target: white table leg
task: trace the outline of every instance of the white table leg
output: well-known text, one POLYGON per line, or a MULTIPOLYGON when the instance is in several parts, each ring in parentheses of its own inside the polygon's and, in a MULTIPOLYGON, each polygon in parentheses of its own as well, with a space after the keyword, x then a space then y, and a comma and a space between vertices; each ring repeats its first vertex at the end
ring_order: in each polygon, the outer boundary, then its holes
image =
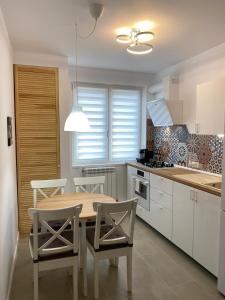
POLYGON ((81 256, 80 256, 82 268, 83 276, 83 282, 84 296, 87 296, 87 251, 86 234, 86 220, 82 220, 81 223, 81 256))

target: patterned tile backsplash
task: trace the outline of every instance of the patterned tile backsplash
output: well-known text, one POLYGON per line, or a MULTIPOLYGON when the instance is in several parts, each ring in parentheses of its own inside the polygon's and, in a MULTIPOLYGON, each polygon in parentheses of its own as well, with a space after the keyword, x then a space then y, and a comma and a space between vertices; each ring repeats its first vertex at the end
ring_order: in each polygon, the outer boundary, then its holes
POLYGON ((186 125, 177 125, 169 127, 153 127, 151 120, 147 120, 147 146, 149 150, 153 150, 158 159, 168 162, 190 167, 197 164, 199 169, 210 172, 221 174, 222 172, 223 141, 223 139, 213 135, 207 135, 189 134, 186 125))

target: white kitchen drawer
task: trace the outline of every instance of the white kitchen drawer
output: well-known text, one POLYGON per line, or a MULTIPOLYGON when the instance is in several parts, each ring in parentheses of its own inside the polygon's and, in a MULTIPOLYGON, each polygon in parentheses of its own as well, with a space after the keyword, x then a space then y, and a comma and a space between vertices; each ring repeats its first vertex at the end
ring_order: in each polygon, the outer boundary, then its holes
POLYGON ((150 224, 150 212, 145 209, 139 205, 137 205, 136 215, 142 219, 149 224, 150 224))
POLYGON ((172 195, 173 189, 173 181, 170 180, 160 176, 156 175, 155 175, 151 173, 150 176, 150 186, 155 188, 158 189, 158 190, 166 193, 172 195))
POLYGON ((150 225, 158 231, 163 235, 170 240, 171 240, 172 236, 172 211, 160 205, 154 201, 150 201, 150 225))
POLYGON ((166 193, 159 190, 155 188, 151 187, 150 190, 150 199, 154 201, 165 208, 172 210, 172 195, 166 193))

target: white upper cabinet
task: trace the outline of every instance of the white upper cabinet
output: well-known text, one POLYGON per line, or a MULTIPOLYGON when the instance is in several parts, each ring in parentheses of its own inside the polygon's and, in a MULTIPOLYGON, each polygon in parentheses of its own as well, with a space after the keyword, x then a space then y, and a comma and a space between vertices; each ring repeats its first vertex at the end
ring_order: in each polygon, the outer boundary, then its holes
POLYGON ((196 106, 196 133, 203 134, 211 134, 213 135, 224 134, 224 120, 225 98, 225 78, 216 80, 204 83, 197 85, 196 106))

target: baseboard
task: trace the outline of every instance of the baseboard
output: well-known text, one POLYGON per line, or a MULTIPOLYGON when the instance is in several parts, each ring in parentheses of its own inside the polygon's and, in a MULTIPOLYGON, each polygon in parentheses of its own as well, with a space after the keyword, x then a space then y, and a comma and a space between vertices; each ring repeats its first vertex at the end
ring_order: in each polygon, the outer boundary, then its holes
POLYGON ((19 232, 17 233, 17 237, 16 246, 14 252, 13 259, 10 271, 9 283, 8 287, 7 300, 10 300, 10 296, 12 285, 13 277, 16 263, 17 255, 18 246, 19 240, 19 232))

